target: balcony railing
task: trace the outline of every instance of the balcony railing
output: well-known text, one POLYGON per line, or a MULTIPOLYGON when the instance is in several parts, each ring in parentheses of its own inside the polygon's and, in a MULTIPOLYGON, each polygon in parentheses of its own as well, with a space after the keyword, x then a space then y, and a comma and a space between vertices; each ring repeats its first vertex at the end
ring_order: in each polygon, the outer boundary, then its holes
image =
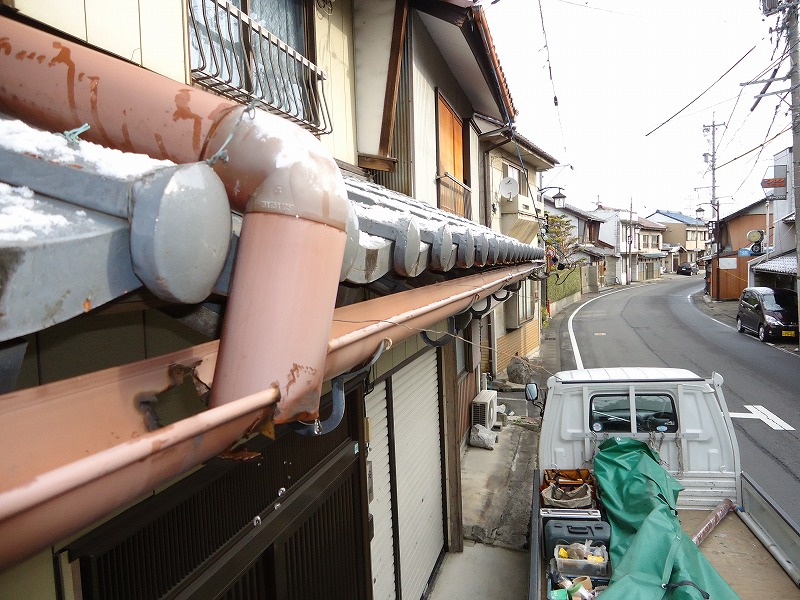
POLYGON ((193 82, 222 95, 243 103, 259 101, 265 109, 279 114, 318 134, 331 133, 332 127, 323 86, 325 75, 318 67, 226 0, 191 0, 189 4, 190 30, 191 73, 193 82))
POLYGON ((463 183, 448 173, 437 177, 438 186, 439 206, 441 209, 466 218, 472 220, 471 201, 471 189, 463 183))

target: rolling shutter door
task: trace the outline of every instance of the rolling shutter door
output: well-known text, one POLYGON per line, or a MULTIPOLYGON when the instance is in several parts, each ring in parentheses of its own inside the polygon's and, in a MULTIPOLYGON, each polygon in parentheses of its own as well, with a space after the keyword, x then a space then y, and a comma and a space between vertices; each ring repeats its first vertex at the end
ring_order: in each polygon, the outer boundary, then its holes
POLYGON ((401 584, 403 600, 415 600, 421 597, 444 545, 438 380, 436 352, 431 350, 392 376, 392 402, 394 418, 395 456, 397 482, 401 584))
POLYGON ((392 600, 396 598, 391 497, 391 476, 390 472, 388 423, 386 399, 386 384, 382 381, 366 398, 366 413, 370 423, 370 438, 367 460, 372 463, 373 498, 369 505, 369 511, 373 518, 374 536, 371 542, 371 557, 373 592, 373 600, 392 600))

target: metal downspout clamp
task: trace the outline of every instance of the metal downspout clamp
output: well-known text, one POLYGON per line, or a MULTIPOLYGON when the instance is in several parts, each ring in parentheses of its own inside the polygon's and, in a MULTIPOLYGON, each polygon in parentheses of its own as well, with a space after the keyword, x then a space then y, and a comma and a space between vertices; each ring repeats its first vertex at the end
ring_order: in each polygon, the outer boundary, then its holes
POLYGON ((338 427, 344 415, 345 405, 345 393, 344 389, 346 381, 350 380, 368 371, 377 361, 385 350, 391 347, 392 342, 387 338, 382 340, 374 355, 366 365, 356 370, 337 376, 331 380, 332 389, 331 393, 333 410, 330 416, 323 421, 317 419, 312 423, 298 421, 290 422, 290 427, 299 434, 307 436, 323 435, 329 433, 338 427))

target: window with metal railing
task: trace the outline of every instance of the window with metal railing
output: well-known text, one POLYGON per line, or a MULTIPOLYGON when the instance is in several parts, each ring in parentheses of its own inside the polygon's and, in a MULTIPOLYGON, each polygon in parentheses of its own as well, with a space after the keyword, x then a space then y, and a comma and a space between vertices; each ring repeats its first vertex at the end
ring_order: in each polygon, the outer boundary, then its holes
POLYGON ((303 3, 274 0, 189 0, 191 73, 193 82, 207 89, 243 103, 255 102, 265 109, 285 117, 318 134, 331 133, 332 126, 324 91, 325 74, 304 55, 306 44, 306 32, 303 3))
POLYGON ((438 187, 439 207, 444 210, 468 219, 472 219, 471 200, 471 189, 465 184, 454 177, 445 171, 445 174, 437 178, 438 187))

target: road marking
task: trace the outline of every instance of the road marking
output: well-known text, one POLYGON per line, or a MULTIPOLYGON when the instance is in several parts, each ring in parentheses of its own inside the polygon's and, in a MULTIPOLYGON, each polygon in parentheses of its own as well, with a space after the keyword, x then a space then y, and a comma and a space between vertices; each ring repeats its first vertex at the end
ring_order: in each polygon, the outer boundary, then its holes
POLYGON ((744 408, 751 412, 743 413, 730 413, 731 418, 742 418, 759 419, 775 430, 783 430, 792 431, 796 429, 772 413, 764 407, 759 405, 744 405, 744 408))
POLYGON ((624 288, 622 289, 613 291, 599 295, 587 301, 574 310, 568 320, 568 332, 576 364, 576 369, 583 369, 584 367, 582 359, 578 347, 573 327, 573 320, 576 314, 584 307, 595 300, 617 293, 624 291, 631 288, 624 288))

